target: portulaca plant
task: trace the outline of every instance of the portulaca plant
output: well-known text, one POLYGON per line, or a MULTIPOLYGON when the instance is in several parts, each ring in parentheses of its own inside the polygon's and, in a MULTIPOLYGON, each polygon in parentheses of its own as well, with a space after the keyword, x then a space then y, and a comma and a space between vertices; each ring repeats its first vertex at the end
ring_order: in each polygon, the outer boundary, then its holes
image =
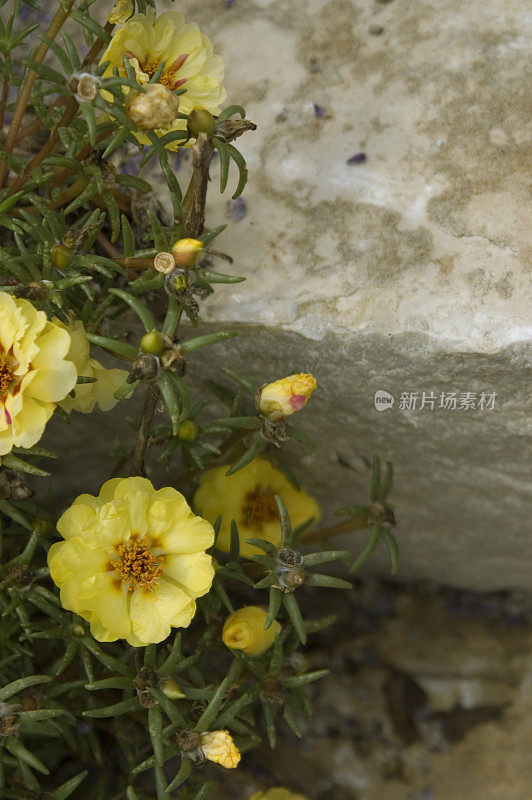
MULTIPOLYGON (((280 465, 279 453, 286 447, 315 447, 294 421, 318 386, 312 374, 277 375, 264 363, 263 386, 227 367, 200 397, 188 375, 202 376, 202 347, 220 347, 234 332, 195 333, 204 299, 221 285, 237 283, 245 278, 213 269, 211 243, 225 226, 211 227, 205 220, 210 161, 217 154, 223 193, 236 166, 234 198, 240 197, 247 179, 246 162, 233 142, 256 128, 239 105, 225 105, 222 58, 196 24, 172 9, 159 14, 148 0, 118 0, 102 14, 101 2, 60 0, 51 17, 41 0, 1 0, 0 47, 2 77, 0 167, 0 794, 1 798, 128 800, 217 797, 218 770, 238 769, 249 750, 265 739, 273 749, 284 725, 300 736, 299 716, 313 714, 305 686, 327 674, 326 668, 310 671, 294 656, 310 635, 333 622, 332 618, 308 619, 303 596, 308 586, 349 590, 350 582, 320 571, 323 564, 338 560, 355 573, 382 541, 389 550, 393 572, 397 564, 393 509, 386 500, 392 485, 392 467, 374 459, 369 502, 339 510, 347 519, 331 527, 320 527, 320 505, 280 465), (41 484, 54 481, 53 458, 62 458, 60 448, 45 450, 40 441, 52 415, 63 425, 74 415, 126 406, 131 395, 142 395, 143 406, 111 474, 103 477, 97 495, 87 493, 83 473, 91 451, 79 452, 78 490, 65 509, 52 506, 41 484), (366 545, 356 556, 327 546, 333 535, 361 528, 370 530, 366 545), (193 171, 187 187, 181 187, 174 157, 188 151, 193 171), (159 169, 168 192, 163 204, 149 181, 159 169), (166 468, 165 481, 148 479, 157 463, 166 468), (154 411, 163 405, 165 421, 154 423, 154 411), (136 174, 123 166, 134 155, 136 174)), ((256 785, 252 800, 304 800, 288 787, 276 787, 274 776, 256 785)))

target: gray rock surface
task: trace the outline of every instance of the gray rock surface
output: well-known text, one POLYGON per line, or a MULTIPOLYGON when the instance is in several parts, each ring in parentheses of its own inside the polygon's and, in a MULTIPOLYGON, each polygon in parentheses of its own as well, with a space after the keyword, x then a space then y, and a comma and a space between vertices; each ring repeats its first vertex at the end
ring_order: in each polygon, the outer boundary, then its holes
MULTIPOLYGON (((199 351, 191 361, 191 374, 213 373, 222 361, 262 382, 296 370, 313 371, 320 386, 300 421, 319 443, 317 456, 289 446, 291 464, 323 504, 325 520, 333 522, 332 510, 346 503, 363 501, 369 481, 368 463, 375 451, 394 462, 397 479, 392 499, 397 505, 402 578, 422 578, 475 589, 531 588, 532 540, 530 533, 528 361, 530 307, 526 263, 531 244, 526 213, 527 108, 522 68, 526 54, 526 2, 519 0, 486 0, 482 3, 354 0, 237 0, 228 8, 219 0, 185 0, 179 8, 203 27, 225 58, 229 102, 242 103, 259 128, 238 142, 251 171, 243 207, 216 195, 217 166, 213 165, 207 224, 213 227, 245 212, 217 241, 217 247, 233 255, 235 273, 247 276, 246 283, 222 288, 202 307, 203 328, 242 325, 242 337, 210 351, 199 351), (393 407, 381 413, 374 406, 375 391, 385 390, 396 398, 393 407), (458 392, 457 408, 439 408, 441 393, 458 392), (416 409, 401 408, 401 393, 417 393, 416 409), (460 393, 476 393, 474 409, 460 408, 460 393), (494 395, 494 408, 479 408, 482 393, 494 395), (423 393, 434 393, 435 407, 420 408, 423 393), (347 158, 363 151, 365 162, 347 165, 347 158), (379 37, 368 32, 371 24, 385 28, 379 37), (314 102, 324 113, 316 117, 314 102)), ((91 445, 106 449, 120 413, 92 417, 91 445)), ((76 458, 86 445, 86 429, 78 418, 68 436, 81 436, 76 458)), ((358 550, 366 534, 358 532, 342 540, 358 550)), ((370 568, 384 574, 387 560, 383 552, 370 568)))

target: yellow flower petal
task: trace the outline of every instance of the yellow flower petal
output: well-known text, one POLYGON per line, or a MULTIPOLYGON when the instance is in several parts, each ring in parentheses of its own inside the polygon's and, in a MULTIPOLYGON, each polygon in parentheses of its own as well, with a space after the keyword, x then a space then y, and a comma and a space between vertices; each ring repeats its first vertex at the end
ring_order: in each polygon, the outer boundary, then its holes
POLYGON ((204 755, 207 759, 219 764, 227 769, 236 768, 241 759, 241 755, 232 738, 227 730, 220 730, 202 734, 200 738, 200 747, 204 755))
POLYGON ((185 588, 185 591, 192 591, 195 597, 200 597, 209 591, 214 577, 214 571, 211 557, 202 551, 201 553, 187 554, 180 555, 170 554, 165 557, 164 568, 165 574, 169 576, 185 588))
POLYGON ((246 606, 230 614, 224 625, 222 633, 222 640, 227 647, 233 650, 240 650, 252 657, 259 656, 272 646, 276 635, 281 631, 281 625, 276 621, 272 622, 269 628, 265 631, 266 612, 258 606, 246 606))

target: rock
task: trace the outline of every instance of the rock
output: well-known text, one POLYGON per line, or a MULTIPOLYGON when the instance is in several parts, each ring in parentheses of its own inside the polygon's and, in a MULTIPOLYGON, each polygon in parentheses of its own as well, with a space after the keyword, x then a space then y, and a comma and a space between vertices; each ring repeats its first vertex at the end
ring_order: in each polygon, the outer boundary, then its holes
MULTIPOLYGON (((242 202, 217 196, 218 167, 213 163, 207 225, 230 224, 215 246, 234 257, 234 273, 246 276, 246 283, 221 288, 202 305, 202 331, 237 325, 242 336, 191 358, 190 375, 214 375, 224 363, 263 382, 297 370, 313 371, 320 386, 298 421, 319 444, 316 456, 290 444, 281 453, 323 505, 325 523, 333 523, 335 508, 367 500, 370 461, 375 452, 393 462, 397 479, 390 499, 395 503, 401 556, 399 579, 417 578, 475 590, 530 589, 532 541, 525 531, 530 514, 527 373, 528 323, 526 258, 531 243, 524 213, 526 121, 519 55, 525 50, 523 4, 518 0, 485 0, 480 20, 475 4, 413 2, 376 9, 359 0, 298 0, 289 4, 255 0, 226 8, 216 0, 185 0, 179 9, 202 26, 225 58, 228 101, 242 103, 259 129, 237 141, 249 165, 249 181, 242 202), (366 36, 375 13, 386 26, 386 39, 366 36), (367 161, 350 168, 345 161, 354 153, 367 152, 367 161), (330 117, 316 118, 313 102, 330 111, 330 117), (388 403, 375 407, 375 392, 385 392, 388 403)), ((91 418, 91 447, 107 450, 125 410, 91 418)), ((88 443, 79 417, 68 433, 78 459, 88 443)), ((337 541, 358 551, 368 534, 358 531, 337 541)), ((388 571, 386 552, 380 551, 367 569, 382 575, 388 571)), ((67 462, 58 500, 66 497, 76 479, 67 462)), ((230 167, 229 188, 236 186, 236 169, 230 167)), ((97 470, 105 476, 109 458, 97 470)), ((185 184, 186 166, 177 173, 185 184)))

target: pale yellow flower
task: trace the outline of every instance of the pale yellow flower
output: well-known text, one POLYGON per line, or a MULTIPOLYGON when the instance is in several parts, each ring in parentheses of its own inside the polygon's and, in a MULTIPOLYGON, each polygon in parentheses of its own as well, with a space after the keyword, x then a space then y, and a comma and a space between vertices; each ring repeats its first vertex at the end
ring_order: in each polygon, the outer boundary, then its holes
POLYGON ((260 389, 258 406, 259 414, 272 422, 279 421, 303 408, 316 387, 316 379, 310 374, 299 373, 289 376, 266 385, 260 389))
MULTIPOLYGON (((166 11, 157 17, 152 9, 148 9, 147 14, 136 14, 114 35, 100 62, 110 62, 102 77, 111 77, 114 65, 118 68, 120 75, 125 76, 122 55, 126 54, 140 84, 147 83, 161 62, 165 61, 165 69, 158 81, 172 90, 183 88, 187 91, 179 97, 179 111, 187 115, 195 108, 205 109, 214 115, 219 114, 226 95, 222 85, 224 70, 222 57, 213 53, 212 44, 195 23, 185 23, 184 15, 172 10, 166 11)), ((175 130, 186 130, 187 120, 176 119, 169 125, 155 130, 160 135, 175 130)), ((140 143, 149 145, 150 141, 145 133, 136 130, 135 135, 140 143)), ((178 141, 167 144, 168 149, 176 150, 180 145, 178 141)))
POLYGON ((71 342, 68 333, 46 319, 45 313, 38 310, 28 301, 0 292, 0 456, 9 453, 14 446, 29 448, 38 442, 42 435, 46 424, 54 410, 58 401, 62 400, 75 385, 77 376, 74 364, 65 359, 71 342))
POLYGON ((96 382, 76 384, 74 391, 74 396, 68 395, 59 404, 68 414, 73 410, 84 413, 91 413, 96 405, 103 411, 107 411, 113 408, 118 401, 113 396, 118 387, 122 385, 128 376, 129 372, 119 369, 107 369, 99 362, 90 356, 90 347, 82 321, 71 319, 66 327, 59 319, 54 319, 55 324, 66 329, 70 337, 70 346, 67 356, 75 365, 78 376, 94 378, 96 382))
POLYGON ((272 646, 276 635, 281 631, 281 625, 276 621, 272 622, 269 628, 265 631, 266 612, 258 606, 246 606, 232 613, 225 622, 222 632, 222 640, 227 647, 233 650, 240 650, 252 657, 259 656, 272 646))
POLYGON ((241 555, 245 557, 262 552, 256 547, 245 542, 250 538, 261 538, 271 542, 278 547, 281 542, 281 530, 275 495, 279 495, 285 503, 294 528, 311 518, 318 520, 320 516, 319 508, 315 500, 302 490, 296 489, 280 471, 264 458, 256 458, 247 466, 230 476, 226 476, 227 465, 215 468, 203 474, 194 497, 194 506, 202 516, 213 523, 221 515, 221 524, 216 546, 224 552, 229 552, 231 523, 233 518, 238 526, 241 555))
POLYGON ((200 737, 200 747, 205 757, 209 760, 219 764, 227 769, 236 768, 241 759, 241 755, 230 734, 227 730, 220 730, 202 734, 200 737))
POLYGON ((260 791, 252 795, 248 800, 307 800, 303 795, 294 792, 284 787, 274 787, 264 792, 260 791))
POLYGON ((53 544, 47 556, 51 577, 59 588, 62 605, 90 622, 92 635, 100 641, 126 640, 134 647, 162 641, 170 634, 171 627, 188 627, 195 613, 196 599, 209 591, 214 574, 211 557, 204 551, 213 544, 214 532, 208 521, 194 515, 182 495, 173 488, 155 489, 149 480, 140 477, 111 479, 103 485, 98 497, 86 494, 79 496, 59 520, 57 528, 64 541, 53 544))
POLYGON ((108 17, 108 22, 116 25, 124 23, 133 13, 134 9, 133 0, 115 0, 113 7, 108 17))

